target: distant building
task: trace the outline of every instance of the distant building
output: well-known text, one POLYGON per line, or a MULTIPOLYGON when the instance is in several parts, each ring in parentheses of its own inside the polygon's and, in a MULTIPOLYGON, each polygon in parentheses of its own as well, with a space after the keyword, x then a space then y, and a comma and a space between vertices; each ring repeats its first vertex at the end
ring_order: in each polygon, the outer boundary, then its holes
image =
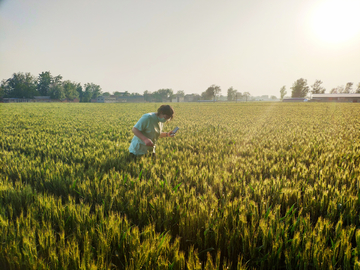
POLYGON ((50 96, 33 96, 35 97, 30 99, 24 98, 3 98, 3 102, 6 103, 14 103, 35 102, 58 102, 58 100, 54 100, 50 99, 50 96))
POLYGON ((186 94, 184 97, 184 102, 195 102, 199 100, 200 99, 200 95, 196 94, 186 94))
POLYGON ((138 103, 145 102, 144 96, 140 95, 135 95, 137 96, 117 96, 116 101, 116 102, 133 103, 138 103))
MULTIPOLYGON (((136 103, 145 102, 144 96, 138 95, 132 96, 128 96, 112 95, 110 96, 99 96, 96 100, 95 102, 100 103, 136 103)), ((91 100, 91 102, 94 102, 94 100, 91 100)))
POLYGON ((32 99, 18 98, 3 98, 3 102, 6 103, 18 103, 29 102, 33 102, 32 99))
POLYGON ((160 99, 163 100, 160 102, 165 103, 171 102, 171 98, 169 97, 164 98, 160 99))
POLYGON ((6 103, 16 103, 33 102, 37 103, 42 102, 62 102, 77 103, 81 101, 77 98, 71 99, 73 100, 67 99, 60 100, 58 99, 51 99, 50 96, 34 96, 34 97, 30 99, 22 98, 3 98, 3 102, 6 103))
POLYGON ((353 102, 355 103, 360 102, 360 94, 313 94, 312 97, 311 101, 320 102, 353 102))
POLYGON ((116 103, 117 101, 117 100, 116 96, 110 95, 112 96, 98 96, 97 99, 97 103, 116 103))
POLYGON ((194 100, 194 95, 188 94, 184 96, 184 101, 187 102, 193 102, 194 100))
POLYGON ((174 97, 172 100, 173 103, 180 102, 184 102, 184 97, 174 97))
POLYGON ((307 101, 307 98, 303 97, 301 98, 285 98, 281 101, 286 102, 302 102, 307 101))
POLYGON ((51 101, 50 96, 34 96, 34 102, 51 102, 52 100, 51 101))
POLYGON ((59 101, 61 100, 51 100, 50 103, 52 101, 56 102, 60 102, 58 101, 65 103, 78 103, 81 101, 77 98, 72 99, 74 100, 66 99, 59 101))

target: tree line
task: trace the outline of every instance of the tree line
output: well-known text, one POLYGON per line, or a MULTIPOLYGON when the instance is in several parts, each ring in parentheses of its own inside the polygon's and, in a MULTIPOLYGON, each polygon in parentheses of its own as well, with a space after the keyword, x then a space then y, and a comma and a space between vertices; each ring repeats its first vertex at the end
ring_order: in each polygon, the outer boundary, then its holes
MULTIPOLYGON (((41 73, 36 77, 29 73, 21 73, 23 72, 14 73, 11 78, 2 80, 0 86, 0 98, 18 98, 31 99, 35 96, 50 96, 51 99, 62 100, 71 100, 78 99, 82 102, 89 102, 101 95, 108 96, 112 95, 108 92, 103 92, 100 86, 93 83, 86 83, 82 86, 80 83, 67 80, 63 80, 62 75, 53 76, 49 71, 41 73)), ((178 97, 183 98, 185 94, 184 90, 180 90, 175 93, 171 88, 165 88, 152 92, 145 90, 143 94, 145 102, 160 102, 178 97)), ((220 86, 213 84, 200 94, 191 94, 193 101, 204 100, 211 100, 215 101, 219 99, 221 95, 221 90, 220 86)), ((250 92, 244 92, 242 93, 232 87, 227 90, 227 101, 233 101, 241 99, 246 100, 250 97, 250 92)), ((142 96, 138 93, 120 92, 117 91, 112 94, 118 96, 142 96)))
MULTIPOLYGON (((320 80, 316 80, 313 85, 309 87, 306 79, 300 78, 293 83, 292 87, 290 87, 291 91, 291 97, 295 98, 300 97, 300 98, 305 97, 310 93, 313 94, 323 94, 327 91, 326 90, 322 85, 323 82, 320 80)), ((360 94, 360 84, 359 82, 356 89, 353 88, 354 84, 353 82, 349 82, 344 86, 340 86, 333 88, 330 90, 330 94, 345 93, 343 94, 358 93, 360 94)), ((286 88, 286 86, 282 86, 280 90, 280 98, 283 99, 287 93, 286 88)))
MULTIPOLYGON (((172 99, 176 97, 184 97, 185 95, 184 91, 180 90, 174 93, 172 89, 160 89, 154 92, 151 92, 147 90, 144 93, 144 99, 149 102, 160 102, 165 99, 172 99)), ((189 94, 192 96, 192 100, 195 101, 203 100, 214 101, 218 100, 221 96, 221 90, 220 86, 214 84, 210 86, 200 95, 198 94, 189 94)), ((242 93, 232 87, 230 87, 227 92, 227 101, 234 101, 240 99, 246 99, 246 100, 250 97, 250 93, 246 92, 242 93)))
MULTIPOLYGON (((78 99, 82 102, 89 102, 101 95, 110 96, 109 92, 103 92, 100 86, 93 83, 85 83, 83 86, 79 83, 68 80, 64 80, 61 75, 54 76, 48 71, 39 74, 37 78, 29 73, 14 73, 11 78, 2 80, 0 86, 0 98, 20 98, 31 99, 35 96, 50 96, 51 99, 64 100, 66 99, 71 100, 78 99)), ((313 85, 308 86, 306 79, 300 78, 293 83, 291 90, 291 97, 306 97, 309 93, 314 94, 322 94, 326 92, 321 80, 316 80, 313 85)), ((175 93, 171 88, 165 88, 152 92, 145 90, 143 95, 146 102, 160 102, 171 99, 175 97, 185 97, 184 91, 180 90, 175 93)), ((215 101, 219 99, 221 95, 221 90, 220 86, 213 84, 200 94, 192 94, 193 101, 204 100, 211 100, 215 101)), ((360 84, 359 82, 355 90, 353 82, 349 82, 344 86, 339 86, 331 89, 330 94, 341 93, 360 93, 360 84)), ((241 99, 247 101, 250 96, 249 92, 240 92, 232 87, 227 89, 227 101, 233 101, 241 99)), ((126 92, 114 92, 114 96, 140 96, 140 93, 130 93, 126 92)), ((283 99, 287 93, 286 86, 280 88, 280 99, 283 99)), ((271 98, 276 99, 273 95, 271 98)))
MULTIPOLYGON (((221 94, 221 90, 220 86, 214 84, 207 88, 207 90, 201 93, 201 99, 204 100, 214 100, 214 101, 219 98, 221 94)), ((235 101, 240 99, 244 99, 247 100, 251 96, 249 92, 244 92, 242 93, 235 89, 231 86, 227 91, 227 100, 230 101, 235 101)))
POLYGON ((64 100, 66 99, 71 100, 78 99, 82 102, 89 102, 93 99, 95 99, 102 94, 101 87, 93 83, 85 83, 83 86, 79 83, 68 80, 64 80, 61 75, 54 76, 48 71, 39 74, 39 76, 35 77, 29 73, 14 73, 11 78, 2 80, 0 86, 0 98, 20 98, 31 99, 35 96, 50 96, 51 99, 64 100))

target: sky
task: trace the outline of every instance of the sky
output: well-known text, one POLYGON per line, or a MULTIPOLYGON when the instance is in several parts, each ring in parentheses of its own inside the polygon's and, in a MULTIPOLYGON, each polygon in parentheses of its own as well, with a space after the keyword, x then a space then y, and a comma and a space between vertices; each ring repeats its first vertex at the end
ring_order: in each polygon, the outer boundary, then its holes
POLYGON ((280 87, 285 86, 289 96, 293 82, 301 78, 306 79, 310 87, 317 79, 322 81, 327 93, 333 88, 353 81, 355 89, 360 80, 360 19, 358 15, 360 0, 304 0, 300 1, 278 0, 216 0, 64 0, 60 1, 46 0, 0 0, 0 80, 11 78, 15 72, 28 72, 37 77, 41 72, 50 71, 53 76, 61 75, 63 79, 83 84, 94 83, 101 86, 103 92, 125 92, 142 94, 146 90, 152 92, 169 87, 175 92, 182 90, 187 94, 195 93, 200 94, 213 84, 220 86, 222 95, 227 95, 227 88, 232 87, 240 92, 249 92, 252 96, 269 95, 280 96, 280 87))

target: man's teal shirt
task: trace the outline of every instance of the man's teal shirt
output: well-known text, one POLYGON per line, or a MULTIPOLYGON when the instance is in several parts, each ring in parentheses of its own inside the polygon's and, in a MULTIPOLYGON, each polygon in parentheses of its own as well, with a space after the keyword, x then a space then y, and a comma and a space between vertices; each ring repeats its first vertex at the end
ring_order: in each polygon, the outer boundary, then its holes
POLYGON ((143 115, 135 125, 134 127, 140 131, 148 138, 154 143, 154 147, 146 146, 145 144, 141 139, 134 135, 129 148, 130 153, 137 155, 143 155, 149 152, 155 152, 155 145, 162 131, 163 125, 159 120, 156 113, 148 113, 143 115))

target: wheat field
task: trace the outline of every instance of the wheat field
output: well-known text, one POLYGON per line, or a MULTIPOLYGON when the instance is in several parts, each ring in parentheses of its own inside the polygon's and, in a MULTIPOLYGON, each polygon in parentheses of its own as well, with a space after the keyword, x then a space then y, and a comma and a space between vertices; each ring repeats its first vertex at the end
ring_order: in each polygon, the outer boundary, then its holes
POLYGON ((175 119, 165 125, 165 131, 181 127, 175 138, 163 138, 158 141, 156 160, 146 157, 135 160, 129 158, 128 149, 132 136, 131 129, 143 113, 154 112, 161 104, 150 103, 144 104, 0 104, 0 269, 327 269, 360 269, 360 195, 359 191, 360 171, 360 112, 358 104, 324 103, 249 103, 174 103, 175 119))

